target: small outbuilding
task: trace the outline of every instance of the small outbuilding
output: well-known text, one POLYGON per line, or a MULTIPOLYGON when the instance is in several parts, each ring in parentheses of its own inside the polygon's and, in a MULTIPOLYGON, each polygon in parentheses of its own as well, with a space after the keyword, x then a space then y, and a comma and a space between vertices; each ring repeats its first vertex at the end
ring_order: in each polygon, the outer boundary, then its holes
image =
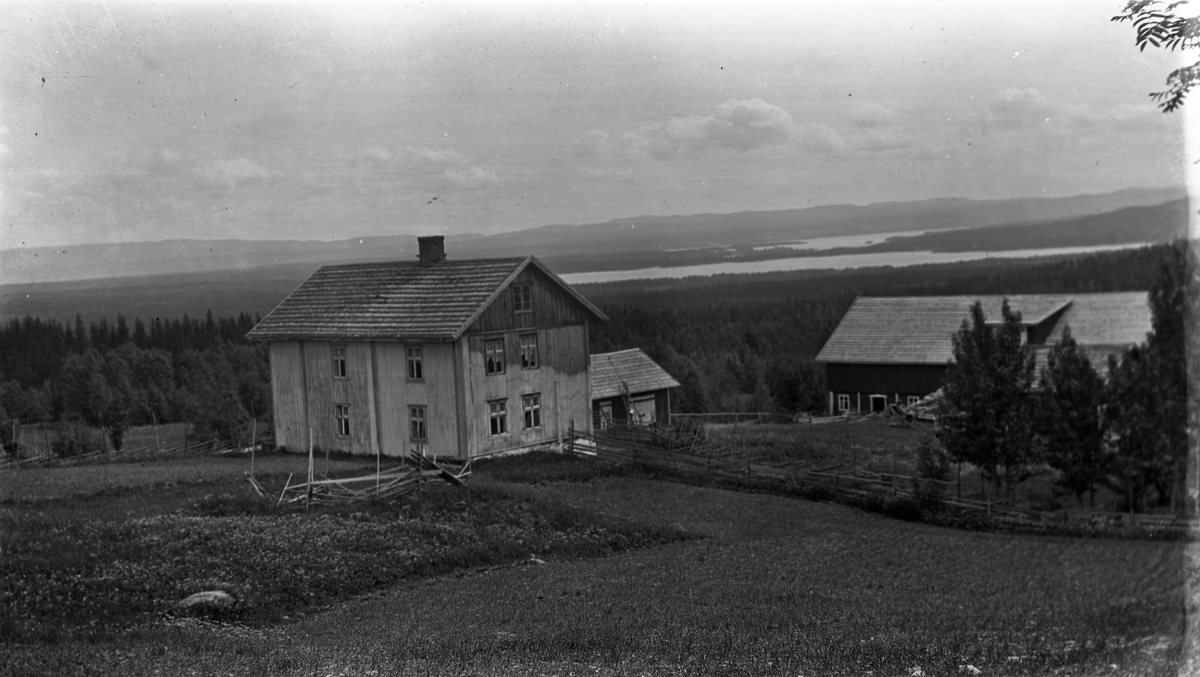
POLYGON ((590 363, 590 375, 593 425, 598 429, 604 429, 614 423, 625 424, 631 423, 642 424, 656 423, 669 424, 671 419, 670 389, 681 385, 673 377, 640 349, 635 348, 616 352, 592 355, 590 363))
POLYGON ((980 300, 989 324, 1001 324, 1001 304, 1006 297, 1011 309, 1020 313, 1025 343, 1035 349, 1040 369, 1050 348, 1061 340, 1065 328, 1070 327, 1072 336, 1099 370, 1105 370, 1107 357, 1144 340, 1151 329, 1151 315, 1147 292, 1121 292, 1115 293, 1042 295, 921 297, 858 297, 815 359, 826 367, 829 413, 884 411, 890 404, 911 405, 940 388, 953 358, 952 337, 968 319, 971 305, 980 300))
POLYGON ((403 455, 410 451, 465 458, 559 441, 573 428, 590 431, 589 324, 608 321, 606 316, 534 257, 456 261, 446 259, 443 237, 419 238, 420 255, 416 261, 323 266, 260 322, 247 336, 269 345, 276 445, 294 449, 321 448, 360 454, 403 455))

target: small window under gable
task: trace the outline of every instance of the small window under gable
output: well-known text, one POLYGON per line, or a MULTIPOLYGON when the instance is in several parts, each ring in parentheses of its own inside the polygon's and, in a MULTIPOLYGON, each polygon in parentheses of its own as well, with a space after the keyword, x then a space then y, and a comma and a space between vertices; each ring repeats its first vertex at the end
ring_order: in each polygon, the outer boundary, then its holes
POLYGON ((407 379, 416 381, 423 380, 423 368, 422 347, 406 347, 407 379))
POLYGON ((531 285, 529 284, 514 284, 512 288, 514 312, 519 313, 533 311, 531 285))
POLYGON ((332 368, 333 377, 342 379, 347 378, 346 357, 346 350, 345 346, 331 346, 332 368))

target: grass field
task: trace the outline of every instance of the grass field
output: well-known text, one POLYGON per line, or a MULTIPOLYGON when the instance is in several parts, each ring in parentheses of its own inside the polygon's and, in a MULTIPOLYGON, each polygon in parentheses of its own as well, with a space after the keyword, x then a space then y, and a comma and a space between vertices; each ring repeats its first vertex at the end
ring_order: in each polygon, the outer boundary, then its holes
MULTIPOLYGON (((0 642, 0 672, 36 674, 210 674, 283 675, 451 674, 492 675, 913 675, 958 675, 973 665, 985 675, 1187 675, 1184 630, 1186 578, 1185 543, 1040 537, 964 532, 902 522, 834 505, 656 481, 584 459, 529 455, 477 464, 470 492, 437 489, 403 504, 279 513, 241 497, 236 478, 162 484, 165 473, 116 491, 51 492, 1 504, 0 619, 40 614, 58 626, 0 642), (250 609, 215 621, 164 615, 162 604, 216 583, 230 583, 250 609), (86 580, 85 599, 29 599, 29 576, 58 581, 86 580), (113 626, 112 604, 127 610, 148 592, 151 602, 124 631, 93 633, 113 626)), ((31 478, 50 469, 14 473, 31 478)))

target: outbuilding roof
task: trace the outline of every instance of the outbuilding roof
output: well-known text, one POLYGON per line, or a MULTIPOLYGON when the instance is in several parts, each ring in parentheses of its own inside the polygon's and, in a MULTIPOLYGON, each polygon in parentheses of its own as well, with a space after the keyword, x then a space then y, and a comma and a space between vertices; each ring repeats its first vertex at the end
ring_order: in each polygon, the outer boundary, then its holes
POLYGON ((626 384, 631 395, 681 386, 674 378, 640 349, 635 348, 616 352, 591 355, 589 374, 591 385, 591 397, 595 399, 620 396, 623 392, 622 383, 626 384))
POLYGON ((247 336, 253 340, 402 340, 451 341, 457 339, 523 270, 534 268, 545 274, 600 322, 607 319, 603 313, 553 273, 534 256, 521 258, 470 260, 445 260, 432 264, 404 261, 323 266, 263 319, 247 336))
MULTIPOLYGON (((1000 321, 1002 296, 954 296, 950 297, 860 297, 855 301, 817 357, 817 361, 829 363, 946 364, 953 360, 952 337, 969 317, 969 310, 976 300, 980 301, 989 324, 1000 321)), ((1078 344, 1094 349, 1123 347, 1143 341, 1151 326, 1147 292, 1061 295, 1016 295, 1007 297, 1011 309, 1021 313, 1023 326, 1037 326, 1049 322, 1048 345, 1061 341, 1063 330, 1067 325, 1078 344)))

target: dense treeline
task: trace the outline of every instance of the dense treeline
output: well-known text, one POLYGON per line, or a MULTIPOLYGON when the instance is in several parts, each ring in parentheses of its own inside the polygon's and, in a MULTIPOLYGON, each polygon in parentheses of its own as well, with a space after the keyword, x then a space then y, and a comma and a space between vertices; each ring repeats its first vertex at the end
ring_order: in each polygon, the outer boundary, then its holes
POLYGON ((675 280, 634 281, 584 287, 581 291, 600 306, 612 321, 593 328, 592 351, 601 352, 640 347, 682 382, 672 407, 683 412, 726 411, 823 411, 826 406, 824 370, 812 361, 857 296, 1010 295, 1025 293, 1076 293, 1147 290, 1153 285, 1161 263, 1170 253, 1169 245, 1045 261, 991 261, 945 265, 839 271, 811 271, 748 276, 721 276, 675 280))
POLYGON ((1004 303, 1000 325, 989 325, 978 301, 971 309, 970 318, 953 337, 954 365, 949 369, 941 410, 937 420, 938 434, 953 461, 971 463, 999 487, 1002 481, 1012 493, 1039 463, 1057 469, 1059 487, 1080 497, 1089 493, 1094 506, 1096 488, 1103 486, 1117 494, 1123 507, 1134 512, 1151 505, 1178 507, 1186 492, 1188 433, 1187 382, 1200 376, 1195 364, 1189 366, 1185 324, 1199 311, 1195 253, 1182 244, 1171 250, 1161 263, 1159 275, 1148 295, 1153 325, 1144 342, 1126 348, 1120 356, 1110 354, 1101 372, 1067 331, 1049 352, 1046 366, 1037 373, 1034 354, 1022 341, 1025 331, 1018 316, 1004 303))
MULTIPOLYGON (((244 336, 258 321, 244 312, 235 318, 214 318, 210 312, 205 318, 154 319, 147 324, 137 317, 131 326, 122 315, 113 324, 103 320, 86 325, 78 317, 73 325, 30 317, 12 321, 0 330, 0 421, 38 422, 76 420, 105 430, 113 447, 121 448, 124 433, 130 426, 169 422, 187 422, 198 437, 234 438, 249 419, 270 416, 269 368, 263 346, 248 344, 244 336)), ((58 451, 66 454, 83 452, 78 439, 67 436, 58 451)), ((0 442, 10 443, 12 427, 0 430, 0 442)))
MULTIPOLYGON (((824 372, 813 360, 852 302, 859 295, 953 295, 1149 290, 1169 249, 1166 245, 1050 261, 985 261, 944 265, 838 271, 814 271, 613 283, 580 288, 607 313, 611 322, 591 328, 593 353, 641 347, 683 383, 672 401, 677 411, 822 411, 826 402, 824 372)), ((250 418, 270 416, 269 369, 264 347, 246 343, 245 335, 259 319, 244 313, 228 318, 215 318, 210 311, 204 318, 142 319, 70 323, 28 317, 0 326, 0 423, 14 419, 25 421, 81 420, 107 430, 115 444, 127 426, 156 422, 191 422, 201 434, 231 436, 250 418)))

